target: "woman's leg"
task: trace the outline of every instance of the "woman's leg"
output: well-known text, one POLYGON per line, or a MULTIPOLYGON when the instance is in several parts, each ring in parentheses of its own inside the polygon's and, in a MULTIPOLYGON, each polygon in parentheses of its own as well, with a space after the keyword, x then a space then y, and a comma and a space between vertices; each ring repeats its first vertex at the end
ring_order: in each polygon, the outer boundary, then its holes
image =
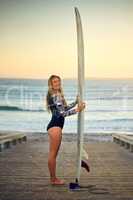
POLYGON ((48 164, 49 169, 50 173, 51 180, 55 180, 56 178, 56 159, 61 143, 62 135, 62 131, 60 127, 53 127, 48 130, 49 138, 50 146, 49 144, 49 149, 48 164))

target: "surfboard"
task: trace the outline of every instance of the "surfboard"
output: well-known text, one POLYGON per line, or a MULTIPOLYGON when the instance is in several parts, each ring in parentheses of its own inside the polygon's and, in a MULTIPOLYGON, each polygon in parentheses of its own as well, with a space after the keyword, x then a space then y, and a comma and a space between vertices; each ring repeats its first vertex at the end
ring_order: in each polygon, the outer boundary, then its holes
MULTIPOLYGON (((78 89, 79 103, 81 102, 79 101, 84 101, 85 85, 85 74, 84 55, 84 44, 83 35, 82 24, 80 14, 78 10, 79 9, 75 7, 75 15, 76 23, 77 41, 77 53, 78 75, 77 74, 78 79, 77 86, 78 84, 78 89)), ((84 159, 83 161, 83 157, 86 159, 88 159, 88 155, 84 148, 83 149, 84 137, 84 110, 82 110, 82 111, 78 113, 77 124, 77 162, 76 179, 76 183, 70 183, 69 188, 72 189, 78 189, 80 188, 79 181, 80 183, 81 167, 84 167, 89 173, 90 169, 88 165, 84 159)))
MULTIPOLYGON (((79 103, 81 102, 79 101, 84 101, 85 95, 85 74, 84 55, 84 44, 83 35, 82 24, 80 14, 77 7, 74 8, 75 12, 76 25, 77 39, 77 62, 78 66, 77 83, 78 89, 79 103)), ((89 160, 88 159, 88 155, 84 148, 83 149, 84 137, 84 110, 82 110, 82 111, 78 113, 77 120, 77 164, 76 169, 77 167, 76 174, 75 183, 70 183, 69 186, 70 189, 80 189, 80 184, 79 186, 81 171, 81 167, 85 168, 89 173, 90 171, 90 169, 88 164, 85 159, 89 160)))
MULTIPOLYGON (((77 52, 78 70, 78 94, 80 101, 83 101, 84 99, 84 88, 85 72, 84 67, 85 69, 84 62, 84 44, 83 35, 82 24, 80 14, 78 10, 79 9, 75 7, 75 15, 76 21, 77 39, 77 52)), ((77 126, 77 169, 76 182, 80 183, 79 182, 80 180, 81 166, 83 147, 83 143, 84 125, 84 110, 82 110, 82 111, 78 113, 77 126)))

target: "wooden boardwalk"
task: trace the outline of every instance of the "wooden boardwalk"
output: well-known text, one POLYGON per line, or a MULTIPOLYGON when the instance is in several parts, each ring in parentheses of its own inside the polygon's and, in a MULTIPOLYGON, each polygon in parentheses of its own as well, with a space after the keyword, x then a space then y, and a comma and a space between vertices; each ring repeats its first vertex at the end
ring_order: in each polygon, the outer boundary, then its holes
POLYGON ((70 191, 68 187, 69 182, 74 182, 76 155, 76 144, 73 139, 69 138, 69 141, 63 134, 63 139, 60 151, 58 156, 57 163, 57 173, 59 177, 63 178, 66 182, 66 186, 51 186, 49 183, 49 176, 47 164, 48 150, 48 136, 39 134, 38 135, 28 136, 26 143, 17 144, 17 145, 0 153, 0 200, 133 200, 133 153, 132 153, 111 141, 104 142, 98 142, 94 141, 86 140, 85 146, 87 151, 89 155, 89 160, 91 168, 91 172, 89 174, 82 168, 81 181, 81 185, 84 187, 79 191, 70 191))

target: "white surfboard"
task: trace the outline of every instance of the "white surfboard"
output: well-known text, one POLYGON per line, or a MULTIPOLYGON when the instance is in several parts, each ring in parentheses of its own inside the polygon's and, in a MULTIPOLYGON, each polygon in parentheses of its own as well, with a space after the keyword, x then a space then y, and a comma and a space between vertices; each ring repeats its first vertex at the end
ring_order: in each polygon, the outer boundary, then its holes
MULTIPOLYGON (((77 49, 78 67, 78 94, 80 98, 81 101, 84 101, 84 82, 85 78, 84 61, 84 46, 83 35, 81 19, 79 12, 77 8, 75 8, 76 25, 77 31, 77 49)), ((77 167, 76 180, 78 183, 80 179, 81 165, 82 158, 83 152, 83 143, 84 125, 84 110, 82 110, 82 111, 78 113, 77 128, 77 167)))
MULTIPOLYGON (((90 168, 86 160, 88 160, 88 155, 84 148, 83 149, 84 138, 83 140, 84 130, 84 110, 82 110, 82 111, 78 113, 77 128, 77 164, 76 179, 76 183, 72 182, 69 184, 69 188, 73 190, 78 190, 80 189, 80 185, 79 183, 80 181, 81 167, 85 168, 88 171, 86 172, 90 172, 90 168)), ((75 8, 76 25, 77 31, 77 49, 78 67, 78 94, 80 101, 84 101, 85 80, 84 59, 84 47, 83 34, 81 20, 79 12, 77 8, 75 8)))

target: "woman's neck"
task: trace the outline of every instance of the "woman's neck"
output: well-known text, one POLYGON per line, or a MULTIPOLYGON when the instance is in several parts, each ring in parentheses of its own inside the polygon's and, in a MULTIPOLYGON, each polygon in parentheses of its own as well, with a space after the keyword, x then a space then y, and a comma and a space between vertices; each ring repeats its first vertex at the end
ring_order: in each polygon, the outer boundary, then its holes
POLYGON ((57 90, 53 90, 53 93, 55 94, 59 94, 61 93, 57 90))

